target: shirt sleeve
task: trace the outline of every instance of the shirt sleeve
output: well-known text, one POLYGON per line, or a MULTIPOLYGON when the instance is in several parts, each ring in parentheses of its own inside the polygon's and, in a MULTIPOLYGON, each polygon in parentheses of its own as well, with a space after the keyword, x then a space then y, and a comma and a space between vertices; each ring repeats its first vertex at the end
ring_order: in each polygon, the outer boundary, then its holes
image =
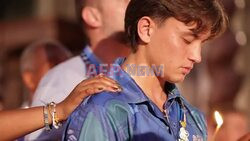
POLYGON ((74 114, 73 112, 72 118, 69 124, 69 127, 66 132, 69 133, 76 133, 75 136, 70 137, 68 133, 66 140, 68 140, 73 137, 77 140, 92 141, 120 141, 131 140, 132 130, 131 126, 131 122, 129 114, 129 110, 118 102, 117 101, 115 102, 111 102, 108 104, 104 106, 101 105, 89 104, 85 107, 79 111, 77 110, 74 114), (79 135, 77 135, 77 132, 79 132, 79 135), (81 118, 78 117, 81 116, 81 118))

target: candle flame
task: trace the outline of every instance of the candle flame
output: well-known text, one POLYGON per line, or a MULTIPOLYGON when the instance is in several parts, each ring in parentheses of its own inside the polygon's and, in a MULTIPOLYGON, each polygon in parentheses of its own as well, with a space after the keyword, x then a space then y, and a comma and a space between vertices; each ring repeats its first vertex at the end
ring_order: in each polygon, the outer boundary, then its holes
POLYGON ((223 119, 221 115, 218 111, 215 111, 214 114, 215 119, 218 127, 220 127, 223 123, 223 119))

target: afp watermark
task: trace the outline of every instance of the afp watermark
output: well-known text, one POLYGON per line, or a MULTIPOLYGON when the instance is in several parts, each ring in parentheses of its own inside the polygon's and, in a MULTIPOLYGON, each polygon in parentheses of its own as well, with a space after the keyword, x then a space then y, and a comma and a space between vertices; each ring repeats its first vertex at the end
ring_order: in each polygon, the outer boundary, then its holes
POLYGON ((163 64, 159 65, 154 65, 154 64, 150 66, 141 64, 140 65, 136 64, 126 64, 122 69, 120 65, 116 64, 100 64, 97 66, 94 64, 90 64, 89 66, 88 64, 86 71, 87 69, 86 75, 89 76, 94 76, 99 74, 100 73, 101 73, 107 76, 120 75, 124 74, 122 73, 121 72, 125 70, 130 76, 152 76, 163 77, 164 73, 164 66, 163 64))

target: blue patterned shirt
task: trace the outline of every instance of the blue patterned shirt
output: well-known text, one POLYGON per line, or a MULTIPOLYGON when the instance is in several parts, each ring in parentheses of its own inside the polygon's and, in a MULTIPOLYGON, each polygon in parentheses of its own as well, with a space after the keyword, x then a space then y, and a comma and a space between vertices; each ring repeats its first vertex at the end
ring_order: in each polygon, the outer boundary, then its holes
MULTIPOLYGON (((76 140, 87 141, 128 141, 175 141, 179 139, 180 120, 183 118, 183 109, 180 103, 183 103, 187 122, 186 130, 188 131, 189 135, 188 137, 189 141, 199 141, 206 140, 207 135, 206 130, 206 126, 204 116, 195 108, 190 105, 180 94, 174 84, 166 83, 165 86, 165 90, 168 94, 168 98, 163 107, 167 110, 167 118, 159 109, 144 93, 132 78, 124 71, 120 71, 118 75, 111 76, 122 85, 123 91, 118 94, 116 94, 109 92, 103 92, 93 96, 88 99, 87 104, 83 103, 74 111, 68 120, 68 123, 64 135, 63 140, 72 141, 76 140)), ((116 64, 122 65, 124 59, 116 59, 116 64)))

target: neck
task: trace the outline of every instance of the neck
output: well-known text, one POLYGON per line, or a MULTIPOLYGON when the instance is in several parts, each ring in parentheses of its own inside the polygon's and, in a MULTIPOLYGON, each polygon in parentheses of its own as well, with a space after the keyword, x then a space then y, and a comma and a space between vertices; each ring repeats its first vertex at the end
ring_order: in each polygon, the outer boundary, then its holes
MULTIPOLYGON (((104 38, 96 36, 92 38, 90 37, 93 40, 90 40, 91 48, 92 49, 94 54, 104 63, 109 63, 107 64, 113 63, 114 60, 119 57, 127 57, 127 56, 129 53, 129 47, 122 43, 118 40, 113 37, 104 38)), ((99 35, 101 34, 96 34, 99 35)))
POLYGON ((136 69, 136 73, 130 74, 131 72, 128 68, 127 66, 129 66, 133 65, 146 67, 151 68, 151 66, 148 62, 145 57, 146 56, 143 52, 138 50, 136 53, 132 54, 129 55, 126 60, 122 66, 122 67, 135 81, 140 87, 148 98, 154 102, 162 112, 163 110, 163 106, 167 98, 167 96, 164 91, 164 86, 165 80, 164 82, 161 78, 154 75, 146 75, 142 76, 137 75, 140 70, 136 69))

